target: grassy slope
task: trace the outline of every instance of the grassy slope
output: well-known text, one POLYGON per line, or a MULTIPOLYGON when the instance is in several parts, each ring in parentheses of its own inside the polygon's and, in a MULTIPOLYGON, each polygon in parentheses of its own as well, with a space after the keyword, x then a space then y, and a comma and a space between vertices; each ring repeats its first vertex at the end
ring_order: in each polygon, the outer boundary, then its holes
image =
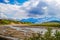
POLYGON ((15 20, 10 20, 4 19, 0 19, 0 25, 4 25, 13 24, 11 23, 16 24, 33 24, 30 22, 23 22, 15 20))
POLYGON ((20 23, 17 21, 13 20, 1 19, 0 18, 0 22, 1 26, 3 24, 7 24, 16 23, 20 23))
POLYGON ((38 24, 34 24, 31 26, 41 26, 52 27, 60 27, 60 22, 46 22, 38 24))

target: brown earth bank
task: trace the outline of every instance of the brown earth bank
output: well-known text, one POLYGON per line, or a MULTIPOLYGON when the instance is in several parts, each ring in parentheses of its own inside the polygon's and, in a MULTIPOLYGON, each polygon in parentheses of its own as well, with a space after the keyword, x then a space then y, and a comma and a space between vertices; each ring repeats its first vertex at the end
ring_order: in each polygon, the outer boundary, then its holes
POLYGON ((4 26, 9 26, 18 27, 22 28, 26 27, 31 28, 49 28, 60 29, 59 27, 55 27, 53 26, 49 27, 45 26, 33 26, 30 24, 31 25, 27 24, 13 24, 9 25, 0 25, 0 28, 2 26, 6 27, 4 26))
POLYGON ((4 36, 2 37, 5 38, 14 40, 14 39, 18 38, 19 39, 24 39, 26 36, 27 38, 32 36, 32 33, 35 33, 31 30, 29 30, 23 29, 18 31, 18 30, 5 26, 0 26, 0 35, 3 35, 1 36, 0 37, 4 36), (15 38, 13 39, 11 38, 15 38), (25 30, 26 30, 26 31, 25 32, 25 30))
MULTIPOLYGON (((33 31, 29 29, 15 30, 17 29, 10 28, 10 26, 16 27, 20 27, 21 29, 21 27, 26 28, 24 27, 35 28, 41 28, 39 27, 43 28, 47 28, 49 27, 41 26, 32 26, 25 24, 14 24, 10 25, 0 25, 0 35, 3 35, 1 36, 0 37, 3 38, 5 38, 14 40, 17 39, 15 40, 19 39, 23 39, 24 40, 26 36, 27 38, 30 37, 31 37, 34 32, 35 31, 33 31), (3 36, 4 37, 2 37, 2 36, 3 36)), ((56 27, 50 27, 52 28, 59 29, 56 27)))

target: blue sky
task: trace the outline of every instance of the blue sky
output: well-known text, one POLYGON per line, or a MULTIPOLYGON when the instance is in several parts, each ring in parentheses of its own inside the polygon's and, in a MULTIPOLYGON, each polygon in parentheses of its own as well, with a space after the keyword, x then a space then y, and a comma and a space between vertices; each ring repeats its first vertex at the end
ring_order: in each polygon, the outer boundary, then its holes
POLYGON ((21 4, 29 0, 0 0, 0 3, 6 3, 6 5, 8 1, 8 4, 15 4, 15 2, 19 2, 17 3, 21 4))
POLYGON ((20 19, 21 20, 22 19, 35 18, 44 18, 45 20, 45 17, 50 18, 55 17, 59 19, 60 19, 60 0, 0 0, 0 13, 2 17, 3 18, 7 18, 20 19))

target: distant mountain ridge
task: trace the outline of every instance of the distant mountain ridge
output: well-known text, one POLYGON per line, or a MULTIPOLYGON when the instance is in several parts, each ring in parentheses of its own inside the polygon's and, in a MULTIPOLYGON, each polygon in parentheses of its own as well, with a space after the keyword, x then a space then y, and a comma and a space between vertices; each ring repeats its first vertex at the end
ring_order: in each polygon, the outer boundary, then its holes
POLYGON ((47 22, 60 22, 60 19, 59 19, 55 17, 49 17, 51 18, 46 17, 44 18, 33 18, 23 19, 19 21, 25 22, 29 22, 36 23, 47 22))
POLYGON ((48 22, 60 22, 60 19, 55 17, 49 17, 51 18, 45 17, 43 18, 33 18, 21 19, 22 20, 16 19, 6 19, 9 20, 17 20, 21 22, 26 22, 37 23, 48 22))
POLYGON ((56 22, 60 23, 60 21, 54 20, 48 22, 56 22))
POLYGON ((23 19, 19 21, 26 22, 32 22, 33 23, 38 22, 38 20, 34 18, 30 18, 26 19, 23 19))

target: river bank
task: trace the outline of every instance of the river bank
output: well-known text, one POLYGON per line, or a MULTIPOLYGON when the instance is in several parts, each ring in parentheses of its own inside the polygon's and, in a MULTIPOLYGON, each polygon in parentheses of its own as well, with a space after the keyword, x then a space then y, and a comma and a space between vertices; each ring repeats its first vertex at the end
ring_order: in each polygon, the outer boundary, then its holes
POLYGON ((0 34, 4 36, 8 36, 7 37, 9 36, 15 38, 23 38, 21 39, 26 38, 24 37, 28 35, 28 37, 32 35, 32 33, 44 32, 41 34, 44 34, 47 30, 47 28, 52 28, 52 33, 55 33, 56 30, 60 31, 60 28, 54 27, 50 27, 38 26, 32 27, 34 26, 27 26, 15 25, 0 25, 0 34))
POLYGON ((25 24, 15 24, 13 25, 0 25, 0 27, 6 27, 11 26, 15 27, 26 28, 49 28, 56 29, 60 29, 59 27, 53 27, 41 26, 32 26, 25 24))

